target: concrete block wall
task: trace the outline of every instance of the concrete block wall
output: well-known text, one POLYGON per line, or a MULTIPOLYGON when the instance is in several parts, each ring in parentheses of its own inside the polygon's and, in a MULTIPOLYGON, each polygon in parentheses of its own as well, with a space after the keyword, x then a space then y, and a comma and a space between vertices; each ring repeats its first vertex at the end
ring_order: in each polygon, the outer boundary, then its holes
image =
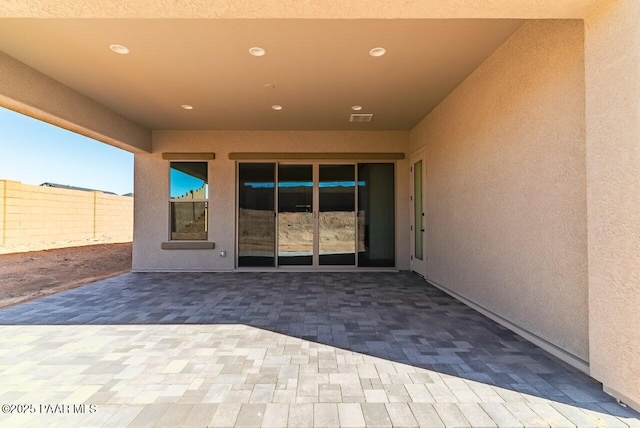
POLYGON ((133 198, 88 191, 83 191, 28 185, 15 181, 2 180, 0 186, 0 251, 4 253, 39 250, 100 243, 130 242, 132 238, 133 224, 133 198))

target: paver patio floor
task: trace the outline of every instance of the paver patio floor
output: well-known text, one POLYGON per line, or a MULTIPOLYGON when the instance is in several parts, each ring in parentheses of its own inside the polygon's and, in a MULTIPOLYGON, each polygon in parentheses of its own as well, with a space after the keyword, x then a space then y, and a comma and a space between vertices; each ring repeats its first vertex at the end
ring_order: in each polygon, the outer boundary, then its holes
POLYGON ((0 311, 0 404, 33 405, 34 413, 18 414, 16 409, 0 415, 1 426, 131 426, 326 427, 475 426, 525 427, 570 426, 640 426, 639 414, 622 406, 603 392, 599 383, 565 364, 501 326, 409 273, 130 273, 0 311), (50 408, 39 404, 85 404, 86 408, 50 408))

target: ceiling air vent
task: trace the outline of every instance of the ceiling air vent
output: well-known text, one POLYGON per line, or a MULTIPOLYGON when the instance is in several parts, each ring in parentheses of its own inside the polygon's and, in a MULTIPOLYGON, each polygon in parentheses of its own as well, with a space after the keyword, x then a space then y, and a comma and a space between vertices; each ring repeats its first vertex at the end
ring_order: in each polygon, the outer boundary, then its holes
POLYGON ((371 122, 373 115, 374 114, 351 114, 350 117, 350 122, 357 123, 367 122, 371 122))

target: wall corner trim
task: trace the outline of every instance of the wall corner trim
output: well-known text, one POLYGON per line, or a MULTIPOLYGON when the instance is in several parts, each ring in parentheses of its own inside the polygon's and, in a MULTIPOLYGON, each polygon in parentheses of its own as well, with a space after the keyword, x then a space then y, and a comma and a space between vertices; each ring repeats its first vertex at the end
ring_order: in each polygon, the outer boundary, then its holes
POLYGON ((215 159, 215 153, 199 152, 195 153, 181 152, 163 152, 161 157, 165 160, 211 160, 215 159))
POLYGON ((566 363, 586 374, 591 376, 588 362, 549 342, 543 338, 527 330, 522 328, 497 314, 445 287, 428 279, 424 279, 427 283, 441 290, 470 307, 512 331, 566 363))
POLYGON ((161 242, 161 249, 166 250, 202 250, 204 249, 209 250, 215 248, 215 243, 206 241, 196 241, 192 242, 161 242))

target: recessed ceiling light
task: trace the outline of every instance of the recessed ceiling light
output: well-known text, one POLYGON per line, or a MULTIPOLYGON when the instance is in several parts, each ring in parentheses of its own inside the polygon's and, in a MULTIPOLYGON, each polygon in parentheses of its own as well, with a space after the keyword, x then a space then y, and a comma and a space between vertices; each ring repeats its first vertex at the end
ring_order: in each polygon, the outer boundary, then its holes
POLYGON ((284 108, 280 105, 273 105, 270 107, 274 110, 279 111, 283 109, 284 108))
POLYGON ((377 47, 370 50, 369 54, 374 57, 379 57, 383 56, 386 52, 386 49, 385 49, 381 47, 377 47))
POLYGON ((264 56, 266 52, 263 48, 257 47, 252 47, 249 49, 249 53, 254 56, 259 57, 264 56))
POLYGON ((129 52, 130 52, 128 48, 124 46, 116 44, 112 44, 111 46, 110 44, 110 48, 113 52, 124 55, 129 54, 129 52))
POLYGON ((192 110, 194 106, 185 104, 180 107, 183 109, 188 110, 192 110))
POLYGON ((355 105, 350 108, 354 111, 358 111, 362 110, 362 106, 356 105, 355 105))

